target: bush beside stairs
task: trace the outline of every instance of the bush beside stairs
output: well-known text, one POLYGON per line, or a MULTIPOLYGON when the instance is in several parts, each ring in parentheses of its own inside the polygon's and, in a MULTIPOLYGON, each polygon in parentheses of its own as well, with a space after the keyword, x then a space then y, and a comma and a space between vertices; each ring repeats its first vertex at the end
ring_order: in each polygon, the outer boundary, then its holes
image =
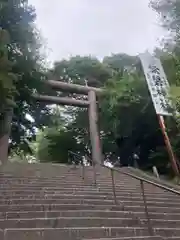
POLYGON ((76 167, 63 165, 9 163, 2 167, 0 173, 1 188, 0 189, 0 240, 105 240, 171 240, 180 239, 180 196, 171 193, 149 184, 145 184, 145 193, 148 206, 149 218, 149 225, 146 217, 141 189, 139 181, 123 174, 115 172, 114 176, 116 199, 115 203, 112 188, 112 183, 111 172, 108 168, 96 167, 96 180, 97 184, 94 183, 94 174, 93 167, 85 167, 85 172, 81 166, 76 167), (152 232, 148 231, 150 225, 152 232))

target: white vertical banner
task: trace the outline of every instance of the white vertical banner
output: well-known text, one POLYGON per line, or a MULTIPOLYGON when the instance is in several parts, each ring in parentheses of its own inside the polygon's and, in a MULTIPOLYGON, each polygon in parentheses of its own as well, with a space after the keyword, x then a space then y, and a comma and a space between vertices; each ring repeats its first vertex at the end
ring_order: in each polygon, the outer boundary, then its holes
POLYGON ((171 104, 169 98, 169 83, 166 76, 162 65, 159 59, 153 56, 148 52, 139 55, 141 61, 145 76, 148 86, 152 99, 155 109, 157 114, 162 115, 172 115, 172 113, 168 110, 171 108, 171 104))

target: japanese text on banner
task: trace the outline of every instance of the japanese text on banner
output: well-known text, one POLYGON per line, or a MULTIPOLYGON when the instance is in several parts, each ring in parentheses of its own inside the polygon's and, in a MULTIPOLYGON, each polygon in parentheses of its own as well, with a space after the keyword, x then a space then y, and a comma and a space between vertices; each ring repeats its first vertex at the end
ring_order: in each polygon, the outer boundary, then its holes
POLYGON ((162 115, 173 115, 170 111, 171 105, 169 98, 169 84, 163 68, 161 63, 159 59, 146 52, 147 53, 141 54, 140 53, 140 58, 143 68, 146 79, 153 103, 157 114, 162 115))

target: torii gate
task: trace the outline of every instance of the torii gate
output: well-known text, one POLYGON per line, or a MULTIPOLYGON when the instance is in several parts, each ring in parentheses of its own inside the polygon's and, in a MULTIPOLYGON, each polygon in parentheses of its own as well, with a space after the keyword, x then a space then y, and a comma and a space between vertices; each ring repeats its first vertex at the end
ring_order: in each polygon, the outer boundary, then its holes
POLYGON ((97 108, 96 95, 101 94, 102 94, 103 90, 99 88, 97 88, 85 86, 75 84, 71 84, 58 81, 50 80, 43 82, 54 89, 63 91, 64 92, 77 93, 81 94, 88 95, 88 101, 84 100, 76 100, 71 98, 65 97, 57 97, 46 95, 33 94, 33 98, 37 100, 38 101, 45 102, 48 104, 55 104, 66 105, 75 106, 83 108, 88 108, 89 116, 90 137, 91 141, 92 151, 92 160, 95 162, 99 162, 99 163, 103 162, 102 156, 102 152, 101 148, 100 139, 98 128, 98 117, 97 108))

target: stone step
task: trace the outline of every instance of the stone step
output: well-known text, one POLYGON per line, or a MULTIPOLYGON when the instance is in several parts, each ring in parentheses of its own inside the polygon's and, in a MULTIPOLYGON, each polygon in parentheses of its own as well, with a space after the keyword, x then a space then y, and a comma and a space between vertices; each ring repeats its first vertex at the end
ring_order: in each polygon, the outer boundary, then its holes
MULTIPOLYGON (((81 181, 83 180, 82 177, 78 176, 61 176, 61 177, 54 179, 53 178, 51 179, 35 178, 22 179, 16 178, 8 179, 10 178, 4 179, 6 178, 0 178, 1 182, 8 184, 14 184, 12 183, 21 184, 34 183, 32 182, 37 183, 56 183, 67 179, 71 181, 74 181, 72 180, 79 182, 77 181, 81 181)), ((92 180, 91 178, 87 178, 87 180, 92 180)), ((108 180, 107 182, 109 182, 108 180)))
MULTIPOLYGON (((119 237, 124 238, 124 237, 147 236, 149 235, 147 228, 137 227, 138 228, 128 227, 87 227, 83 228, 49 228, 41 229, 43 228, 37 229, 29 229, 31 228, 25 229, 8 229, 4 230, 4 236, 5 240, 27 240, 31 239, 36 240, 47 240, 51 239, 56 240, 64 239, 68 240, 87 239, 109 238, 111 239, 119 237)), ((167 240, 169 236, 170 237, 179 236, 180 234, 180 228, 168 228, 170 229, 162 228, 155 228, 154 231, 154 235, 161 235, 162 237, 166 237, 167 240)))
MULTIPOLYGON (((152 212, 165 213, 180 213, 180 208, 163 207, 157 206, 159 207, 155 206, 149 206, 148 204, 148 212, 152 212)), ((138 211, 138 212, 142 210, 144 208, 138 205, 136 206, 124 206, 124 210, 129 211, 135 212, 138 211)))
MULTIPOLYGON (((107 194, 102 195, 102 193, 97 194, 97 193, 92 194, 88 194, 78 193, 75 191, 73 194, 71 191, 71 194, 63 194, 65 193, 59 194, 53 194, 45 193, 37 192, 39 193, 34 193, 20 194, 8 195, 1 195, 0 197, 0 201, 3 200, 13 200, 22 199, 20 200, 27 199, 52 199, 50 200, 57 199, 86 199, 109 200, 114 200, 114 197, 112 193, 107 195, 107 194)), ((147 201, 154 201, 160 203, 164 202, 165 203, 169 203, 170 199, 172 204, 180 204, 179 199, 175 199, 171 200, 170 198, 147 197, 147 201)), ((130 195, 128 196, 119 196, 119 194, 116 198, 121 202, 125 201, 125 202, 130 200, 132 202, 136 204, 136 202, 141 201, 142 201, 142 196, 136 197, 130 195)))
MULTIPOLYGON (((104 199, 89 199, 71 198, 67 198, 55 199, 57 198, 49 199, 22 199, 16 198, 18 199, 13 199, 9 198, 11 199, 0 199, 0 206, 3 205, 14 205, 18 204, 19 205, 23 205, 32 204, 30 205, 37 204, 67 204, 65 203, 72 204, 84 204, 103 205, 113 205, 114 203, 114 199, 110 200, 104 199)), ((148 207, 155 207, 159 208, 166 207, 167 209, 169 206, 172 210, 173 212, 173 209, 180 209, 180 203, 168 202, 163 202, 149 201, 150 200, 146 201, 148 207)), ((130 199, 126 201, 119 201, 119 204, 125 206, 139 206, 144 207, 144 204, 143 200, 131 201, 131 199, 130 199)))
MULTIPOLYGON (((53 188, 55 189, 50 188, 30 189, 25 188, 21 189, 15 188, 7 189, 0 189, 0 196, 18 196, 22 195, 48 194, 53 194, 51 195, 58 194, 64 194, 62 193, 68 194, 72 194, 76 193, 82 195, 103 195, 112 196, 113 194, 112 189, 109 191, 103 191, 105 190, 95 188, 91 186, 89 187, 77 187, 77 186, 73 188, 69 187, 70 188, 53 188)), ((172 199, 172 195, 162 194, 156 194, 146 193, 146 198, 150 200, 151 199, 160 199, 158 198, 164 199, 168 201, 177 201, 179 202, 180 197, 176 196, 175 195, 172 199)), ((116 191, 117 198, 118 197, 127 198, 125 197, 137 198, 142 197, 142 194, 137 192, 133 193, 133 194, 129 192, 124 193, 123 191, 116 191)))
MULTIPOLYGON (((139 236, 137 237, 128 237, 118 238, 120 237, 116 238, 106 238, 92 239, 95 240, 163 240, 165 239, 159 236, 139 236)), ((89 239, 82 239, 85 240, 91 240, 89 239)))
MULTIPOLYGON (((28 184, 37 183, 41 184, 56 183, 54 184, 60 183, 64 184, 63 183, 68 180, 70 184, 71 183, 75 182, 76 183, 81 183, 83 181, 86 185, 86 182, 94 182, 93 179, 83 179, 80 177, 74 178, 76 177, 69 178, 71 177, 65 177, 63 178, 59 178, 58 180, 48 181, 44 181, 39 180, 35 181, 36 180, 23 181, 25 180, 17 181, 12 182, 14 181, 1 180, 2 183, 8 185, 6 186, 17 184, 23 185, 28 184)), ((127 188, 139 188, 140 190, 140 184, 132 184, 129 186, 128 187, 129 183, 127 183, 120 181, 115 182, 115 184, 116 187, 121 187, 125 189, 126 189, 126 186, 124 185, 127 185, 127 188)), ((102 187, 106 187, 107 186, 112 187, 112 181, 103 180, 103 182, 101 181, 99 181, 96 183, 102 187)), ((150 187, 149 188, 150 190, 150 187)))
MULTIPOLYGON (((1 229, 12 228, 62 228, 89 227, 120 227, 118 226, 125 227, 129 226, 134 227, 139 227, 140 223, 141 222, 137 219, 127 218, 105 218, 95 217, 91 218, 87 217, 88 218, 82 217, 78 217, 80 218, 74 217, 75 218, 69 217, 63 217, 59 218, 42 218, 22 219, 11 219, 5 220, 7 219, 0 220, 0 227, 1 229)), ((146 225, 144 224, 142 223, 142 225, 146 225)))
MULTIPOLYGON (((89 204, 34 204, 14 205, 10 204, 12 205, 0 205, 0 212, 6 212, 11 211, 15 212, 24 211, 42 211, 63 210, 94 210, 92 209, 101 210, 121 210, 122 208, 122 206, 107 205, 98 205, 100 206, 89 204)), ((164 211, 164 207, 163 210, 161 211, 164 211)), ((169 211, 169 208, 168 209, 169 211)))
MULTIPOLYGON (((127 218, 132 216, 132 214, 128 212, 122 211, 114 211, 86 210, 80 210, 82 211, 76 210, 69 210, 65 211, 31 211, 27 212, 23 211, 19 212, 1 212, 0 215, 0 219, 20 219, 39 218, 46 218, 65 217, 93 217, 118 218, 127 218)), ((144 218, 145 216, 144 212, 140 212, 138 216, 144 218)), ((179 216, 180 218, 180 215, 178 215, 179 216)))
MULTIPOLYGON (((147 222, 145 219, 141 220, 132 216, 129 218, 117 218, 111 217, 113 218, 101 217, 67 217, 45 218, 41 218, 13 219, 0 219, 0 229, 13 228, 61 228, 72 227, 70 228, 79 227, 125 227, 125 228, 129 226, 132 227, 147 227, 147 222)), ((175 229, 179 227, 180 225, 180 220, 169 220, 155 219, 150 221, 151 226, 154 228, 158 228, 175 229)))
MULTIPOLYGON (((59 176, 50 177, 42 176, 27 176, 25 175, 21 176, 21 173, 19 177, 14 174, 15 173, 9 174, 3 173, 5 174, 0 173, 0 179, 10 179, 8 180, 15 179, 36 179, 34 178, 43 179, 57 179, 63 177, 69 176, 78 177, 82 176, 82 174, 83 174, 85 178, 89 178, 94 179, 94 173, 92 172, 86 173, 88 172, 83 172, 83 170, 81 169, 77 171, 61 171, 59 172, 59 176)), ((96 176, 97 180, 102 180, 102 182, 108 180, 112 181, 112 179, 111 174, 102 175, 98 173, 96 173, 96 176)), ((132 179, 123 175, 119 175, 119 174, 114 176, 114 180, 123 180, 124 182, 128 182, 132 179)), ((140 181, 135 179, 135 183, 134 181, 133 184, 137 183, 140 181)), ((39 171, 40 174, 43 171, 39 171)))
MULTIPOLYGON (((19 187, 25 187, 28 185, 36 186, 36 184, 39 185, 49 184, 54 185, 60 184, 64 185, 65 183, 72 184, 84 184, 84 186, 95 183, 94 182, 94 181, 90 179, 86 180, 87 179, 83 180, 83 179, 79 177, 80 178, 71 178, 73 179, 65 178, 59 179, 56 181, 51 182, 50 180, 49 182, 43 181, 35 181, 23 182, 25 181, 17 182, 11 182, 3 181, 2 179, 1 183, 6 187, 18 186, 19 187)), ((122 182, 117 182, 115 185, 116 188, 120 188, 126 190, 126 189, 131 190, 141 189, 140 184, 138 185, 129 184, 122 182)), ((104 181, 103 183, 99 182, 97 182, 97 186, 99 186, 102 188, 112 188, 112 182, 110 181, 104 181)), ((156 192, 163 192, 163 190, 154 188, 152 189, 156 192)), ((145 187, 145 189, 147 189, 151 190, 151 188, 145 187)))
MULTIPOLYGON (((109 186, 103 187, 99 186, 95 187, 93 183, 83 184, 83 182, 79 183, 70 183, 66 184, 64 181, 64 183, 50 184, 29 184, 19 185, 21 184, 14 185, 10 185, 8 186, 4 184, 1 184, 1 190, 0 188, 1 193, 3 191, 14 190, 12 191, 21 190, 27 190, 27 189, 31 190, 35 190, 48 189, 52 190, 70 189, 74 188, 78 189, 84 189, 88 190, 93 188, 94 190, 96 189, 100 189, 100 191, 108 192, 112 192, 112 187, 107 187, 109 186)), ((139 193, 137 194, 141 194, 141 189, 135 188, 132 189, 128 188, 123 188, 117 187, 115 190, 117 194, 126 194, 133 195, 139 193)), ((151 195, 154 196, 162 196, 173 197, 172 193, 170 192, 167 193, 162 191, 161 193, 160 191, 158 192, 145 190, 145 194, 151 195)), ((174 195, 175 198, 180 198, 180 196, 178 195, 174 195)))
MULTIPOLYGON (((61 179, 65 178, 69 178, 82 179, 82 175, 86 181, 86 179, 89 179, 94 180, 94 174, 88 175, 81 170, 82 171, 76 172, 60 172, 59 175, 51 176, 43 176, 39 174, 30 176, 28 175, 20 175, 18 176, 13 174, 10 176, 9 174, 8 176, 4 175, 0 175, 0 179, 4 180, 8 180, 8 182, 11 182, 13 179, 18 180, 26 181, 31 180, 36 180, 34 179, 40 180, 44 180, 48 181, 61 179)), ((121 182, 128 183, 132 182, 132 185, 140 185, 140 181, 135 179, 134 179, 133 183, 131 178, 124 178, 124 176, 119 177, 119 174, 116 178, 116 176, 114 176, 114 181, 116 182, 123 183, 121 182)), ((112 183, 112 179, 111 175, 97 176, 97 173, 96 175, 96 180, 102 184, 105 182, 109 182, 112 183)), ((147 185, 151 186, 151 184, 144 183, 147 185)), ((41 173, 41 172, 42 171, 38 172, 41 173)))
MULTIPOLYGON (((82 180, 82 173, 73 174, 67 173, 63 174, 58 175, 60 176, 50 177, 43 177, 39 176, 21 177, 14 177, 16 176, 8 177, 4 177, 2 176, 0 177, 1 181, 7 182, 9 183, 13 183, 13 180, 15 180, 15 182, 27 182, 36 180, 37 181, 47 182, 56 181, 65 179, 74 180, 72 179, 78 180, 82 180)), ((116 178, 115 177, 114 182, 117 184, 121 184, 121 183, 128 187, 128 184, 130 184, 135 187, 136 186, 140 186, 140 182, 138 181, 133 181, 132 183, 132 179, 129 179, 125 180, 124 177, 122 179, 116 178)), ((112 185, 112 178, 107 177, 109 176, 104 177, 105 178, 100 177, 96 179, 98 184, 101 184, 102 186, 107 184, 112 185)), ((93 181, 94 179, 93 174, 92 176, 88 176, 84 175, 84 181, 89 180, 93 181)), ((144 183, 146 186, 147 187, 151 188, 152 185, 144 183)))
MULTIPOLYGON (((82 188, 80 187, 86 188, 95 187, 93 183, 94 182, 85 184, 82 182, 77 183, 75 182, 70 183, 70 182, 66 184, 66 182, 60 182, 56 184, 21 184, 23 185, 17 184, 7 186, 6 184, 1 184, 1 190, 20 189, 32 189, 36 190, 44 188, 50 189, 67 188, 73 188, 77 187, 82 188)), ((140 188, 132 188, 134 189, 126 188, 122 188, 117 186, 116 190, 117 192, 132 193, 132 194, 134 193, 141 192, 140 188)), ((103 191, 111 191, 112 193, 112 186, 108 187, 108 185, 106 185, 106 187, 97 186, 97 188, 99 188, 103 191)), ((163 192, 158 191, 160 192, 152 192, 152 194, 156 195, 166 194, 163 192)), ((148 192, 147 190, 144 192, 148 192)), ((171 194, 170 192, 169 194, 171 194)))
MULTIPOLYGON (((65 186, 64 187, 59 184, 58 186, 50 187, 41 186, 41 187, 34 186, 18 187, 11 187, 7 188, 3 187, 0 188, 0 194, 6 192, 11 192, 11 191, 15 192, 20 191, 24 192, 29 191, 39 191, 41 190, 48 191, 48 190, 52 192, 53 191, 65 191, 74 189, 79 190, 93 191, 97 191, 107 193, 112 193, 112 188, 102 188, 98 187, 96 188, 93 184, 85 186, 82 185, 80 186, 75 185, 65 186)), ((146 196, 161 197, 166 197, 180 199, 180 196, 176 195, 172 195, 171 193, 159 192, 160 193, 147 192, 147 191, 145 192, 146 196)), ((140 191, 134 189, 133 191, 120 189, 117 189, 116 192, 117 195, 132 195, 130 196, 142 195, 140 191)))
MULTIPOLYGON (((85 183, 88 182, 94 182, 94 179, 92 178, 86 178, 85 176, 84 180, 81 176, 74 177, 76 176, 72 177, 68 176, 63 176, 65 177, 60 177, 56 179, 52 179, 46 180, 38 178, 31 179, 29 178, 28 180, 24 179, 14 180, 16 179, 9 180, 2 178, 0 178, 1 182, 4 184, 10 185, 15 184, 22 184, 39 183, 59 183, 68 180, 68 181, 73 183, 73 181, 78 183, 84 181, 85 183)), ((134 184, 132 183, 129 187, 130 182, 127 182, 119 180, 115 181, 115 185, 123 188, 124 187, 125 189, 125 185, 127 188, 131 187, 135 188, 139 187, 140 189, 140 184, 134 184)), ((112 186, 112 181, 111 179, 109 179, 104 180, 98 180, 97 183, 103 187, 104 186, 112 186)), ((150 186, 146 185, 146 188, 151 188, 150 186)))
POLYGON ((72 187, 76 187, 78 184, 78 186, 89 187, 93 185, 93 183, 84 183, 81 181, 78 182, 74 181, 70 182, 67 180, 66 180, 63 182, 60 181, 55 184, 45 184, 47 183, 41 184, 37 183, 29 184, 3 184, 2 182, 1 187, 1 189, 5 189, 18 188, 22 188, 22 189, 24 188, 39 189, 43 187, 52 188, 50 187, 54 188, 58 188, 60 185, 62 188, 68 186, 72 187), (67 183, 65 182, 68 181, 67 183))
POLYGON ((149 235, 147 229, 141 228, 136 229, 132 228, 103 228, 96 227, 92 228, 59 228, 53 229, 55 228, 43 229, 7 229, 3 231, 1 231, 1 235, 2 235, 1 239, 6 240, 50 240, 48 239, 58 240, 62 239, 63 240, 77 240, 86 238, 91 239, 96 238, 111 237, 115 237, 120 236, 118 237, 139 236, 145 236, 149 235))
MULTIPOLYGON (((4 175, 0 174, 0 179, 2 180, 6 180, 10 182, 14 180, 17 181, 21 180, 22 181, 36 180, 47 181, 51 181, 61 179, 67 177, 73 177, 78 178, 82 177, 82 174, 80 173, 73 173, 67 172, 63 174, 62 174, 57 177, 58 176, 54 177, 37 177, 39 176, 33 177, 35 176, 29 177, 23 176, 17 177, 13 175, 4 175)), ((91 177, 90 177, 91 179, 93 178, 91 177)), ((88 179, 88 176, 87 177, 88 179)))
MULTIPOLYGON (((59 184, 65 185, 66 181, 67 181, 68 185, 82 184, 82 182, 84 187, 92 185, 94 185, 94 182, 92 181, 84 181, 80 179, 79 181, 74 180, 70 181, 67 179, 62 179, 64 180, 60 180, 55 183, 54 186, 57 186, 59 184)), ((24 188, 28 186, 26 185, 31 186, 32 184, 32 187, 39 187, 35 185, 37 185, 41 186, 42 185, 47 184, 45 183, 40 184, 37 182, 33 184, 19 183, 15 184, 14 183, 10 184, 7 184, 2 182, 2 185, 8 188, 11 187, 19 187, 24 188)), ((134 190, 139 189, 140 191, 140 186, 136 186, 130 185, 126 187, 121 183, 115 185, 118 191, 119 188, 123 190, 129 190, 136 191, 134 190)), ((104 189, 112 189, 112 185, 111 183, 102 185, 102 184, 97 183, 97 187, 100 187, 104 189)), ((164 192, 160 189, 157 191, 154 192, 160 192, 158 193, 164 192)))
MULTIPOLYGON (((14 179, 18 181, 19 180, 26 181, 35 179, 42 180, 50 181, 51 180, 56 180, 64 178, 72 178, 81 179, 83 175, 85 179, 89 179, 93 180, 94 178, 94 174, 88 175, 82 171, 78 171, 80 172, 64 172, 59 174, 59 176, 50 177, 42 176, 28 176, 28 177, 24 175, 23 176, 19 176, 9 175, 8 176, 4 175, 0 175, 0 179, 4 180, 8 180, 8 182, 12 181, 14 179)), ((96 180, 102 183, 102 184, 107 181, 112 183, 112 177, 110 176, 105 175, 103 176, 97 176, 96 174, 96 180)), ((117 176, 117 178, 115 175, 114 180, 116 182, 121 182, 128 183, 131 181, 133 181, 129 178, 125 179, 123 175, 122 177, 117 176)), ((137 185, 139 184, 139 180, 134 180, 136 181, 132 182, 132 185, 137 185)))
MULTIPOLYGON (((121 211, 91 210, 71 210, 63 211, 59 210, 61 211, 35 211, 7 212, 0 212, 0 219, 18 219, 39 218, 45 218, 66 217, 100 217, 113 218, 127 218, 132 217, 132 213, 136 217, 142 219, 146 219, 145 214, 143 211, 139 212, 134 212, 134 213, 126 211, 121 211)), ((151 219, 152 219, 173 220, 175 220, 173 221, 180 220, 180 214, 174 213, 165 213, 159 213, 153 212, 155 213, 149 213, 150 220, 151 219)))
POLYGON ((2 185, 7 187, 14 186, 24 187, 28 185, 32 185, 32 186, 37 184, 38 185, 50 185, 55 186, 60 183, 65 183, 63 182, 68 181, 70 185, 70 183, 75 183, 79 184, 80 183, 82 184, 83 179, 74 179, 74 177, 71 181, 71 179, 63 178, 64 179, 60 179, 51 181, 32 180, 26 181, 21 180, 23 181, 14 181, 10 182, 3 180, 0 179, 2 185))
MULTIPOLYGON (((78 176, 78 177, 82 175, 82 174, 86 177, 88 178, 89 177, 93 179, 94 177, 94 173, 91 171, 86 172, 84 171, 83 173, 83 169, 79 169, 77 170, 61 171, 57 171, 59 172, 59 176, 52 176, 51 178, 56 178, 66 176, 78 176)), ((32 179, 36 177, 36 178, 47 179, 51 179, 49 178, 51 177, 41 176, 31 176, 21 175, 22 172, 20 172, 20 176, 18 178, 15 174, 18 172, 6 173, 4 173, 0 172, 0 178, 7 178, 11 179, 15 178, 22 179, 28 179, 28 178, 32 179)), ((108 174, 104 175, 101 173, 96 173, 96 178, 99 179, 105 180, 109 179, 112 180, 112 178, 111 174, 108 174)), ((128 181, 132 179, 124 175, 120 174, 115 174, 114 176, 115 180, 118 179, 122 180, 126 182, 130 182, 128 181)), ((40 173, 43 171, 39 170, 37 171, 35 170, 36 173, 40 173)), ((136 183, 140 180, 136 180, 136 178, 134 183, 136 183)), ((25 170, 26 172, 28 171, 26 170, 25 170)))
MULTIPOLYGON (((138 205, 137 206, 133 206, 113 205, 102 205, 82 204, 67 204, 69 203, 63 204, 53 204, 55 203, 49 204, 44 204, 40 203, 42 204, 25 204, 21 205, 17 204, 15 205, 11 204, 7 205, 0 205, 0 212, 12 212, 17 211, 15 212, 24 211, 55 211, 76 210, 107 210, 122 211, 122 210, 136 213, 137 212, 141 212, 143 209, 143 207, 138 205)), ((150 212, 167 213, 180 213, 180 208, 159 207, 158 207, 154 206, 152 207, 148 207, 148 211, 150 212)))

